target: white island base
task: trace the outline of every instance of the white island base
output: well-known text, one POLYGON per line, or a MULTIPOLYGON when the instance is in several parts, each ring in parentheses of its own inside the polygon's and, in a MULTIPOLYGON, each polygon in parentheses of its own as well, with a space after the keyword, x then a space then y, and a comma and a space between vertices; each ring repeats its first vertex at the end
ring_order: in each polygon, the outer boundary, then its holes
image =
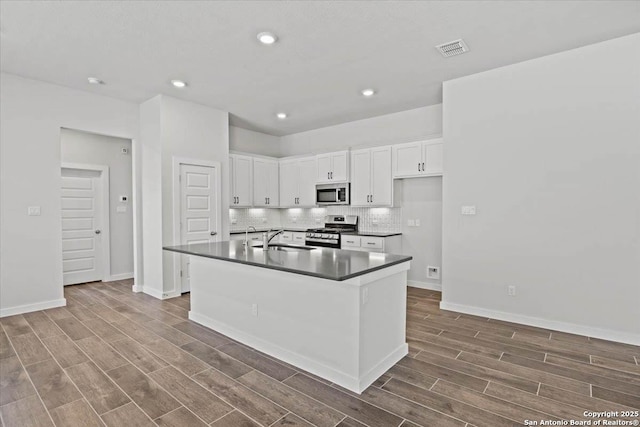
POLYGON ((330 280, 250 265, 191 255, 190 272, 191 300, 190 319, 269 355, 328 380, 359 394, 409 352, 405 340, 406 304, 406 277, 410 262, 404 262, 342 281, 330 280))

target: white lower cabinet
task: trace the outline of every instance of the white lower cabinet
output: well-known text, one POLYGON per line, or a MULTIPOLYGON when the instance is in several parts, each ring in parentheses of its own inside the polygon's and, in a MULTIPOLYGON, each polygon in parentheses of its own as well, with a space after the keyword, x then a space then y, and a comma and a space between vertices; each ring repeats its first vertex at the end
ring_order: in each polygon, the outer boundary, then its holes
POLYGON ((386 237, 370 236, 352 235, 341 235, 341 249, 374 252, 394 253, 397 254, 401 253, 402 249, 402 244, 401 235, 398 235, 386 237))
POLYGON ((280 234, 279 243, 293 244, 300 245, 305 245, 306 232, 300 232, 286 231, 280 234))
MULTIPOLYGON (((248 233, 248 238, 250 242, 254 245, 257 244, 254 242, 261 242, 262 240, 262 233, 260 232, 250 232, 252 233, 248 233)), ((245 237, 245 233, 243 232, 241 233, 236 233, 230 234, 230 241, 235 241, 239 240, 244 241, 245 237)))

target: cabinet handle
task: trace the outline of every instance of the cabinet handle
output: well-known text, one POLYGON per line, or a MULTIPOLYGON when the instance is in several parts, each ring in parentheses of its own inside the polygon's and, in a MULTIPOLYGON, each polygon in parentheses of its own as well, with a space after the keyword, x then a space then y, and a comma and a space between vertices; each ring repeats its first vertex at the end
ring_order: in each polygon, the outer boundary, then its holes
POLYGON ((330 172, 328 172, 327 175, 327 179, 330 179, 330 172))
POLYGON ((367 242, 368 245, 374 245, 377 243, 371 242, 367 242))
POLYGON ((422 171, 425 171, 425 165, 423 161, 422 166, 422 171))
POLYGON ((418 162, 418 173, 420 170, 420 162, 418 162))
POLYGON ((331 172, 331 179, 333 179, 333 172, 331 172))
POLYGON ((373 202, 373 195, 371 195, 370 198, 370 202, 373 202))

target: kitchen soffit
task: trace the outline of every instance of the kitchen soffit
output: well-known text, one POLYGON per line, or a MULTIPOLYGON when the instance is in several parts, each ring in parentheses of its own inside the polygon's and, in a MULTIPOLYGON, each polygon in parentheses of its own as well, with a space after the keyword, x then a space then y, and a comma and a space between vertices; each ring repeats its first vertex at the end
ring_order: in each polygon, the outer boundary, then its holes
POLYGON ((140 103, 160 93, 230 111, 232 124, 275 135, 283 135, 442 102, 443 81, 640 31, 640 1, 533 1, 363 2, 312 1, 302 2, 266 1, 52 2, 0 2, 2 71, 140 103), (443 58, 433 46, 460 38, 466 41, 471 51, 458 57, 443 58), (276 44, 267 47, 258 42, 255 35, 264 30, 273 31, 279 38, 276 44), (189 81, 189 87, 179 91, 167 84, 172 77, 189 81), (371 99, 360 96, 361 87, 375 87, 378 92, 371 99), (87 85, 87 76, 98 76, 106 85, 87 85), (274 114, 280 110, 292 113, 288 120, 278 120, 274 114))

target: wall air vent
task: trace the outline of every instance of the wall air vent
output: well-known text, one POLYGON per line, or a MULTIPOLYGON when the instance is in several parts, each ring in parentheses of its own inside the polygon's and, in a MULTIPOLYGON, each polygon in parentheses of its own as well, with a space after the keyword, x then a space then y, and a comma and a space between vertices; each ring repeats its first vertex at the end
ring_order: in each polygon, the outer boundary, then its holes
POLYGON ((469 51, 468 47, 462 39, 460 39, 453 41, 449 42, 436 46, 436 49, 445 57, 449 57, 459 55, 469 51))

